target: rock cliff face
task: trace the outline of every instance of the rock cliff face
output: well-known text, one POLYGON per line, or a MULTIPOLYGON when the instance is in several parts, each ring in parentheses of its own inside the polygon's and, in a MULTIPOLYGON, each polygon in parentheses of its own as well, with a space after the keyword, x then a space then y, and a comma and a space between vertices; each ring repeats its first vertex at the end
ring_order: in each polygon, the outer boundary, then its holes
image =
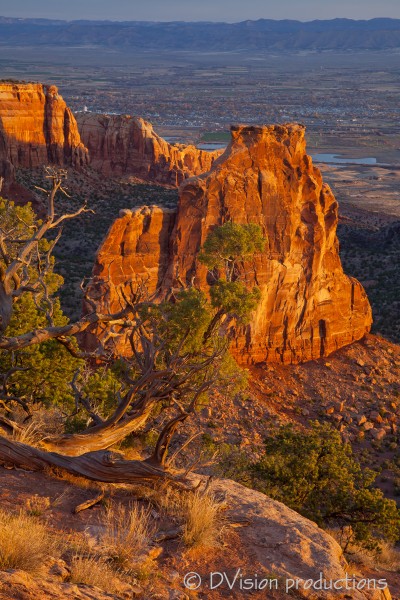
POLYGON ((306 152, 304 127, 297 125, 286 126, 233 127, 231 143, 209 172, 182 183, 176 217, 169 213, 163 218, 159 210, 153 209, 126 215, 117 220, 100 250, 95 271, 97 286, 102 286, 104 298, 115 296, 113 289, 125 277, 130 280, 133 274, 150 273, 150 290, 160 285, 164 291, 180 285, 180 281, 193 282, 204 290, 208 289, 206 268, 197 260, 198 252, 212 228, 230 220, 237 223, 256 223, 261 226, 267 241, 265 251, 243 266, 243 276, 249 285, 259 285, 262 298, 249 325, 232 331, 232 350, 240 363, 248 363, 261 361, 295 363, 326 356, 335 350, 361 338, 369 331, 372 319, 370 306, 364 290, 358 281, 344 274, 339 257, 336 230, 338 218, 338 205, 329 187, 323 183, 321 175, 306 152), (120 248, 130 248, 129 273, 118 265, 128 264, 120 248), (146 214, 147 224, 141 231, 142 214, 146 214), (168 246, 167 240, 173 219, 175 221, 168 246), (168 223, 163 230, 160 223, 168 223), (145 236, 152 241, 144 243, 145 236))
POLYGON ((181 279, 191 280, 194 276, 198 286, 206 287, 206 269, 197 260, 197 253, 212 228, 228 220, 238 223, 259 223, 267 239, 266 251, 255 258, 254 263, 243 266, 247 283, 260 285, 262 298, 250 325, 235 336, 235 349, 239 358, 244 354, 254 361, 268 360, 289 363, 325 356, 338 348, 362 337, 370 328, 371 312, 367 297, 360 283, 344 274, 339 257, 336 233, 338 205, 329 187, 323 183, 320 172, 306 153, 305 128, 297 125, 262 127, 232 127, 232 142, 223 156, 209 173, 184 184, 181 189, 179 207, 173 242, 173 257, 167 283, 173 283, 173 275, 178 268, 181 279))
POLYGON ((15 167, 34 168, 49 164, 64 166, 80 167, 87 163, 88 158, 87 151, 81 141, 76 122, 72 113, 58 92, 56 86, 47 86, 37 83, 0 83, 0 176, 4 177, 6 181, 12 181, 15 167))
MULTIPOLYGON (((169 264, 169 250, 170 238, 175 221, 176 211, 152 206, 133 210, 124 210, 120 212, 120 216, 112 225, 104 242, 98 252, 93 272, 94 279, 90 291, 90 296, 95 302, 98 310, 103 312, 107 311, 116 312, 121 309, 124 304, 121 288, 124 294, 129 296, 138 284, 144 283, 150 295, 155 294, 159 289, 169 264)), ((105 332, 105 326, 101 326, 94 332, 86 332, 83 337, 85 346, 92 349, 96 346, 96 336, 102 336, 105 332)), ((122 351, 129 347, 129 339, 122 338, 119 343, 122 351)))
POLYGON ((106 176, 116 176, 131 175, 141 178, 165 184, 178 185, 187 178, 208 171, 214 161, 221 153, 220 151, 210 152, 200 150, 193 146, 171 145, 155 133, 151 124, 140 118, 124 115, 113 116, 87 113, 79 113, 77 119, 80 133, 83 141, 89 150, 92 167, 101 172, 106 176))
POLYGON ((16 167, 35 168, 50 164, 79 168, 89 163, 96 170, 106 177, 132 176, 151 181, 176 186, 187 178, 208 171, 222 151, 208 152, 200 150, 193 146, 171 145, 154 132, 151 124, 142 119, 129 116, 113 116, 83 113, 78 115, 79 130, 74 116, 54 86, 47 86, 37 83, 6 83, 0 83, 0 175, 7 185, 13 182, 16 167))

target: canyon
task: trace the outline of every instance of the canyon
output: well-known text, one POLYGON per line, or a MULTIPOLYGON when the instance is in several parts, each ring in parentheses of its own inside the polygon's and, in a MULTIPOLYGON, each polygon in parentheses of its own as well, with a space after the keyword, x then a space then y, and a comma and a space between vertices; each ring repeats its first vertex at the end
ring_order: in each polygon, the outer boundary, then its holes
MULTIPOLYGON (((207 268, 198 261, 198 254, 209 232, 215 227, 229 221, 241 224, 254 223, 260 225, 266 239, 265 251, 256 255, 252 261, 241 266, 241 276, 248 286, 257 285, 261 291, 261 300, 248 326, 233 326, 231 350, 239 363, 249 364, 264 361, 287 364, 302 362, 325 356, 342 347, 362 338, 370 329, 372 318, 367 295, 359 282, 343 272, 338 251, 336 231, 338 220, 338 205, 328 185, 324 184, 320 172, 306 153, 305 128, 295 123, 283 126, 232 126, 232 140, 224 154, 215 161, 209 172, 188 180, 180 186, 178 207, 175 212, 154 207, 123 211, 112 227, 97 256, 91 294, 101 312, 106 309, 118 310, 121 305, 121 285, 129 295, 129 288, 140 280, 146 284, 149 293, 164 297, 172 290, 193 285, 208 292, 207 268)), ((126 352, 126 341, 121 340, 121 349, 126 352)), ((94 338, 102 333, 94 330, 94 338)), ((93 338, 88 345, 96 344, 93 338)))
POLYGON ((15 168, 36 169, 48 163, 78 170, 93 169, 105 178, 136 178, 179 188, 179 201, 177 211, 155 207, 126 212, 114 223, 98 255, 94 271, 93 293, 99 308, 114 308, 121 303, 118 288, 144 277, 150 293, 164 297, 171 290, 191 284, 208 291, 207 270, 197 259, 197 254, 211 229, 226 222, 259 224, 267 241, 265 251, 242 268, 242 277, 248 286, 258 285, 261 291, 261 301, 248 326, 231 327, 232 351, 240 363, 264 362, 297 363, 328 355, 335 350, 361 338, 369 331, 372 319, 367 296, 358 281, 344 274, 339 257, 336 230, 338 219, 338 205, 330 189, 306 152, 305 129, 301 125, 273 126, 232 126, 232 140, 226 151, 207 152, 191 146, 171 145, 156 134, 149 122, 127 115, 102 115, 83 112, 75 118, 55 87, 38 84, 5 82, 0 85, 1 132, 0 141, 0 176, 4 177, 6 185, 14 180, 15 168))
MULTIPOLYGON (((0 84, 0 176, 5 178, 5 195, 12 199, 19 170, 40 171, 47 163, 68 169, 73 185, 72 200, 63 198, 56 210, 69 211, 77 188, 91 177, 105 186, 112 180, 138 184, 139 194, 146 194, 145 182, 155 184, 151 201, 140 195, 140 208, 129 195, 105 194, 86 230, 74 220, 78 241, 65 235, 78 261, 89 260, 85 250, 101 240, 102 207, 107 203, 113 222, 98 251, 88 290, 92 301, 84 310, 102 313, 120 311, 139 285, 145 286, 150 296, 158 301, 192 285, 209 295, 211 281, 206 267, 198 260, 199 252, 212 229, 228 222, 259 225, 266 241, 264 250, 238 265, 239 275, 248 288, 259 287, 261 298, 247 325, 229 322, 230 350, 239 364, 248 367, 250 382, 245 394, 218 391, 198 415, 204 435, 199 438, 197 422, 187 427, 197 445, 189 458, 203 456, 207 440, 217 446, 224 442, 233 457, 236 447, 262 453, 265 433, 288 421, 306 429, 316 419, 326 420, 360 450, 378 448, 397 453, 398 389, 398 348, 369 334, 373 317, 367 295, 359 281, 343 272, 337 235, 339 217, 337 200, 307 152, 305 127, 294 122, 283 125, 236 125, 231 128, 231 141, 225 151, 205 152, 193 146, 172 145, 155 133, 151 124, 136 116, 80 112, 74 116, 54 86, 5 82, 0 84), (167 202, 160 198, 163 189, 174 196, 167 202)), ((350 569, 337 542, 315 524, 263 494, 226 479, 212 482, 212 490, 227 503, 224 521, 228 543, 200 555, 189 565, 204 577, 213 569, 233 569, 239 558, 249 573, 257 567, 280 578, 314 578, 321 570, 327 578, 341 579, 350 569)), ((18 595, 95 598, 146 597, 145 587, 157 586, 160 597, 184 598, 182 579, 188 563, 180 538, 162 538, 152 550, 160 551, 149 568, 158 578, 115 594, 71 582, 69 557, 59 561, 55 576, 49 563, 41 578, 16 570, 0 571, 0 594, 9 599, 18 595)), ((27 509, 32 493, 49 501, 48 522, 77 541, 82 531, 97 531, 104 506, 94 505, 90 511, 71 516, 76 506, 98 494, 98 486, 80 488, 75 480, 56 480, 53 474, 10 470, 7 462, 1 469, 1 504, 11 511, 27 509)), ((86 330, 81 341, 84 349, 93 350, 100 339, 112 337, 120 353, 128 354, 131 346, 114 324, 112 330, 103 325, 86 330)), ((149 507, 160 531, 169 533, 170 521, 157 504, 139 496, 138 501, 149 507)), ((391 597, 388 589, 353 592, 353 598, 376 600, 391 597)), ((113 500, 129 508, 136 490, 113 489, 113 500)), ((270 597, 280 600, 288 595, 279 590, 270 597)), ((127 446, 127 458, 132 459, 138 451, 127 446)), ((229 597, 222 592, 220 596, 204 590, 205 597, 229 597)), ((80 307, 80 288, 72 300, 80 307)), ((148 451, 144 437, 138 453, 148 451)), ((342 597, 342 593, 327 593, 320 597, 342 597)), ((105 459, 112 461, 119 455, 114 452, 105 459)), ((207 477, 194 475, 206 485, 207 477)), ((312 597, 306 591, 298 597, 312 597)))

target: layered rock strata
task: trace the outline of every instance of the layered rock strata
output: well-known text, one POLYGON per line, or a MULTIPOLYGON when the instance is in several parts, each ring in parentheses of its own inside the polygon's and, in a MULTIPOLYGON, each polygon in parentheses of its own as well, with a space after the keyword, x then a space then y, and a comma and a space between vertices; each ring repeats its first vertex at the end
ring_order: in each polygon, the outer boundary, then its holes
POLYGON ((151 291, 159 290, 161 296, 172 288, 191 283, 207 291, 209 287, 206 268, 198 260, 199 251, 211 229, 228 221, 260 224, 266 239, 265 250, 241 267, 243 277, 249 286, 258 285, 261 291, 261 300, 248 326, 235 326, 232 332, 232 350, 238 361, 245 364, 262 361, 289 363, 297 363, 329 355, 333 351, 363 337, 369 331, 372 320, 368 298, 360 283, 343 272, 336 233, 338 218, 338 205, 329 186, 323 183, 320 172, 306 153, 305 130, 303 126, 291 124, 283 126, 238 126, 232 128, 232 141, 222 156, 214 162, 210 172, 188 180, 181 185, 179 203, 176 215, 153 208, 126 214, 115 222, 99 252, 95 269, 95 285, 102 290, 102 297, 98 297, 99 305, 115 297, 117 285, 148 274, 151 291), (130 253, 127 260, 126 247, 130 253))
MULTIPOLYGON (((102 312, 117 312, 125 305, 124 296, 131 296, 138 286, 143 284, 150 296, 159 295, 163 279, 169 264, 169 248, 171 234, 175 223, 176 211, 152 206, 133 210, 122 210, 118 219, 112 225, 105 240, 99 250, 93 272, 93 282, 90 287, 90 298, 95 301, 97 309, 102 312)), ((92 349, 97 345, 97 336, 101 337, 107 334, 107 327, 100 325, 97 329, 85 332, 83 338, 85 347, 92 349)), ((119 341, 120 351, 129 352, 129 340, 123 336, 119 341)), ((91 311, 91 306, 85 306, 85 311, 91 311)))
POLYGON ((19 167, 26 168, 35 168, 50 164, 79 168, 88 163, 88 153, 81 140, 75 118, 63 99, 59 94, 56 86, 47 86, 37 83, 14 83, 1 82, 0 87, 0 176, 4 178, 7 183, 13 180, 15 169, 19 167))
POLYGON ((93 169, 98 171, 105 177, 133 177, 166 185, 177 186, 186 179, 209 170, 222 151, 207 152, 190 145, 172 145, 156 134, 151 124, 142 119, 125 115, 106 115, 86 113, 79 113, 76 120, 55 86, 47 86, 39 83, 1 82, 0 87, 0 175, 8 186, 13 182, 16 168, 34 169, 49 164, 65 167, 80 168, 90 163, 93 169))
POLYGON ((99 171, 106 176, 134 176, 145 180, 149 180, 163 184, 178 185, 187 178, 208 171, 211 167, 214 160, 220 155, 221 151, 208 152, 198 149, 194 146, 172 145, 156 134, 151 124, 140 118, 127 115, 106 115, 90 113, 78 113, 77 118, 80 134, 90 153, 92 167, 99 171))

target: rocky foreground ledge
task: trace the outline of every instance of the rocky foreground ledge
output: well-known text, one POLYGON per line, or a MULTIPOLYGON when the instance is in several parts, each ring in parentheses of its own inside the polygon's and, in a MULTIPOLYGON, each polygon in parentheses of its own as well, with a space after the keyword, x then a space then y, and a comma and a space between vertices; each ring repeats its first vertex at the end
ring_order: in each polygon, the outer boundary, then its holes
MULTIPOLYGON (((248 590, 242 589, 245 578, 254 582, 269 581, 263 589, 253 588, 254 597, 281 600, 294 597, 317 600, 391 600, 388 588, 382 589, 385 572, 366 577, 359 573, 355 576, 343 557, 342 550, 334 539, 316 525, 279 502, 274 501, 263 494, 226 479, 216 479, 212 485, 212 490, 226 505, 225 516, 224 545, 195 554, 186 553, 178 539, 174 542, 162 541, 150 552, 153 557, 152 569, 158 573, 152 584, 152 594, 147 593, 143 581, 133 586, 121 582, 121 593, 107 593, 95 587, 70 583, 68 565, 58 558, 49 562, 47 574, 35 577, 22 571, 0 571, 0 599, 5 600, 40 600, 44 598, 63 599, 98 600, 127 598, 183 600, 196 597, 213 600, 253 597, 248 590), (200 586, 195 592, 185 588, 184 580, 186 573, 198 573, 200 586), (223 582, 218 586, 222 574, 223 582)), ((84 530, 97 531, 102 508, 98 506, 92 510, 73 515, 71 510, 77 503, 93 496, 93 490, 83 490, 70 482, 55 479, 40 473, 8 471, 0 467, 0 478, 3 484, 0 493, 0 504, 3 509, 15 511, 24 506, 27 498, 44 496, 51 502, 51 523, 57 533, 72 536, 84 530)), ((129 504, 134 496, 125 489, 114 489, 113 501, 129 504)), ((191 475, 196 481, 203 476, 191 475)))

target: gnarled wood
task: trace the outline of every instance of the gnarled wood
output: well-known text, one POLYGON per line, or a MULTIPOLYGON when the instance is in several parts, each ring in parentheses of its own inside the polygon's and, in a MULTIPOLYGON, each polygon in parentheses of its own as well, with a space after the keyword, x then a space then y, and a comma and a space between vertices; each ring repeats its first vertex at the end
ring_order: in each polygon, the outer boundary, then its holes
POLYGON ((154 460, 148 459, 142 461, 138 460, 125 460, 118 454, 108 451, 90 452, 77 457, 71 457, 51 452, 47 452, 31 446, 0 436, 0 463, 21 467, 36 471, 43 471, 51 467, 65 471, 75 476, 83 477, 90 480, 108 483, 137 483, 141 481, 168 480, 174 480, 173 476, 160 465, 156 464, 154 460))
POLYGON ((13 301, 11 292, 9 288, 9 285, 2 281, 0 281, 0 332, 5 330, 9 323, 12 315, 12 305, 13 301))
POLYGON ((108 421, 102 424, 90 428, 81 433, 73 434, 66 434, 45 439, 42 444, 47 450, 61 452, 66 455, 71 456, 78 456, 84 453, 97 451, 106 449, 119 442, 127 436, 143 427, 150 415, 153 404, 151 405, 138 414, 115 423, 108 421))
POLYGON ((63 326, 48 327, 34 330, 19 336, 8 338, 4 337, 0 339, 0 349, 13 350, 18 350, 56 338, 76 335, 84 331, 89 325, 102 322, 112 324, 118 323, 123 325, 123 319, 126 319, 132 312, 132 307, 129 306, 115 314, 106 314, 92 313, 85 316, 74 323, 70 323, 63 326))
MULTIPOLYGON (((59 452, 66 455, 75 456, 91 451, 103 450, 121 441, 132 433, 137 431, 143 427, 151 415, 153 407, 160 403, 178 399, 191 400, 191 404, 187 411, 181 410, 186 414, 193 411, 198 398, 201 394, 211 387, 214 381, 213 377, 193 386, 192 380, 198 372, 206 369, 219 354, 218 350, 211 356, 205 356, 203 361, 198 364, 186 364, 189 357, 176 355, 170 358, 170 364, 164 369, 158 369, 156 362, 158 349, 149 342, 145 344, 143 339, 142 346, 145 350, 139 361, 141 372, 134 381, 127 376, 126 380, 130 387, 124 396, 119 398, 119 403, 109 418, 90 427, 82 433, 72 434, 66 434, 50 437, 43 440, 43 445, 47 450, 59 452), (182 373, 176 372, 182 368, 182 373)), ((165 458, 170 440, 176 428, 184 419, 180 415, 176 420, 176 425, 160 435, 160 439, 156 451, 160 453, 156 460, 163 464, 162 454, 165 458), (161 444, 162 435, 166 437, 161 444)), ((82 405, 82 395, 75 385, 77 403, 82 405)), ((85 401, 83 405, 88 414, 92 415, 92 411, 88 411, 85 401)))
POLYGON ((19 434, 23 432, 23 428, 21 428, 18 424, 2 415, 0 415, 0 428, 4 429, 7 433, 12 434, 19 434))
POLYGON ((90 508, 101 502, 104 498, 105 497, 105 493, 103 490, 102 492, 98 494, 95 498, 92 498, 76 506, 73 511, 73 514, 77 514, 82 511, 90 508))

